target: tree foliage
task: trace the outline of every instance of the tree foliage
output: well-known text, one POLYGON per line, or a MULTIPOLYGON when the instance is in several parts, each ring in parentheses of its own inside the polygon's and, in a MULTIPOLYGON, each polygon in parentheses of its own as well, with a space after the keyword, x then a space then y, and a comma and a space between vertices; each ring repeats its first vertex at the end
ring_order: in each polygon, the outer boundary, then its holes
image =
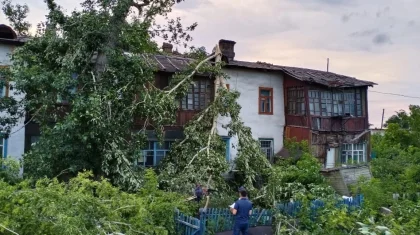
POLYGON ((174 228, 173 211, 177 208, 188 212, 188 208, 180 196, 174 193, 163 192, 157 189, 156 176, 150 169, 145 176, 147 176, 146 185, 139 194, 132 194, 124 192, 113 186, 106 180, 95 181, 91 180, 93 175, 89 172, 81 173, 67 183, 61 183, 56 179, 40 179, 33 186, 29 181, 24 181, 16 185, 10 185, 4 181, 0 181, 1 190, 0 195, 0 230, 2 234, 12 234, 10 230, 22 235, 29 234, 126 234, 174 234, 174 228))
MULTIPOLYGON (((32 177, 52 177, 65 174, 75 175, 79 170, 91 169, 96 177, 105 176, 122 186, 137 188, 141 183, 132 167, 137 153, 145 142, 145 128, 151 126, 162 137, 163 125, 170 125, 174 122, 177 107, 174 100, 185 95, 192 76, 188 76, 194 67, 180 74, 167 92, 153 86, 156 65, 146 55, 159 52, 153 38, 159 36, 174 42, 187 42, 191 40, 188 32, 194 29, 196 24, 184 28, 179 19, 174 20, 168 19, 167 25, 158 25, 156 19, 167 15, 178 0, 144 1, 140 3, 134 0, 87 0, 82 3, 80 11, 73 11, 68 15, 52 0, 47 0, 48 13, 44 28, 27 43, 16 50, 12 57, 13 66, 10 71, 10 79, 15 82, 14 91, 26 95, 23 100, 6 103, 2 100, 2 110, 14 108, 21 112, 11 114, 15 121, 26 112, 32 116, 30 120, 40 124, 42 135, 39 143, 24 158, 25 174, 32 177), (133 131, 134 117, 146 121, 143 129, 133 131)), ((16 16, 19 7, 9 11, 16 16)), ((7 9, 12 8, 8 1, 7 9)), ((6 132, 11 129, 5 127, 6 132)))
POLYGON ((26 19, 29 12, 29 8, 26 4, 22 5, 18 4, 14 5, 12 4, 11 0, 5 0, 2 3, 3 5, 2 9, 4 14, 10 22, 12 26, 17 32, 19 36, 27 36, 29 33, 29 29, 31 25, 26 19))

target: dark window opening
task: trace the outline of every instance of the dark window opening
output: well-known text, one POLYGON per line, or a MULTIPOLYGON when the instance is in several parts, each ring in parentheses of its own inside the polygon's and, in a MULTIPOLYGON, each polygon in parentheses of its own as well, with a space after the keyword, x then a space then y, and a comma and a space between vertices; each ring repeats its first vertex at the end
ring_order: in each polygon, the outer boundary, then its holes
POLYGON ((184 110, 202 110, 206 108, 210 103, 212 99, 212 81, 208 80, 197 80, 199 81, 194 81, 194 84, 191 84, 188 91, 187 95, 181 101, 181 109, 184 110))
POLYGON ((303 87, 300 87, 296 88, 288 88, 287 91, 287 113, 291 115, 305 115, 305 96, 303 87))

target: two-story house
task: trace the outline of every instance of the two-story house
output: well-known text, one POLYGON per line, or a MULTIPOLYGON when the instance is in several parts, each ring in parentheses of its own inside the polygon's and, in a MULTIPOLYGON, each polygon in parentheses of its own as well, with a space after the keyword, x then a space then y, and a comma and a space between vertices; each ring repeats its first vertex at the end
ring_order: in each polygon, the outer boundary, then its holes
MULTIPOLYGON (((262 150, 266 153, 268 160, 273 160, 274 155, 283 148, 284 129, 285 125, 283 83, 283 76, 281 72, 274 70, 270 71, 263 68, 254 68, 247 66, 230 66, 230 62, 234 61, 234 48, 235 42, 227 40, 220 40, 219 44, 223 54, 223 58, 227 64, 223 71, 228 74, 230 78, 227 82, 228 89, 238 91, 242 94, 238 100, 238 102, 242 107, 240 115, 245 125, 249 126, 252 130, 253 137, 259 140, 262 150)), ((186 97, 179 101, 179 109, 176 124, 166 128, 165 135, 165 142, 163 146, 159 144, 155 136, 150 131, 148 148, 144 150, 144 156, 139 162, 140 165, 149 166, 157 165, 169 150, 170 144, 177 139, 183 138, 182 127, 196 115, 207 107, 214 97, 214 80, 208 77, 195 76, 194 82, 191 86, 186 97)), ((163 89, 168 86, 171 75, 184 69, 192 60, 176 53, 172 53, 172 46, 165 43, 163 47, 164 55, 153 55, 153 61, 158 65, 159 71, 156 76, 156 86, 163 89)), ((226 143, 226 157, 227 161, 231 161, 236 157, 237 151, 237 140, 235 136, 231 137, 228 136, 228 131, 221 126, 228 120, 219 117, 217 130, 218 134, 222 136, 226 143)), ((142 127, 140 119, 138 128, 142 127)))
MULTIPOLYGON (((284 138, 295 138, 299 140, 307 140, 313 148, 315 154, 323 164, 325 168, 334 168, 343 164, 350 164, 367 162, 369 154, 369 133, 367 88, 376 84, 329 72, 275 65, 266 63, 235 60, 234 41, 220 40, 219 44, 226 64, 223 71, 231 77, 227 82, 229 89, 238 91, 242 94, 237 102, 242 106, 241 117, 245 124, 251 128, 254 138, 259 140, 262 149, 270 160, 282 150, 284 138)), ((146 166, 156 166, 169 150, 172 142, 183 137, 182 129, 184 125, 211 102, 214 96, 214 80, 208 77, 196 76, 186 96, 180 101, 176 124, 165 129, 165 143, 160 145, 151 130, 149 137, 149 144, 138 164, 146 166)), ((183 70, 192 60, 172 51, 172 46, 165 43, 162 49, 165 53, 148 57, 159 67, 156 76, 155 85, 162 89, 169 85, 169 78, 176 72, 183 70)), ((235 137, 229 137, 226 130, 221 127, 223 120, 219 120, 218 133, 226 140, 226 157, 229 162, 235 158, 237 149, 235 137)), ((36 124, 30 122, 25 128, 27 133, 26 144, 27 149, 39 137, 39 130, 36 124)), ((134 130, 143 127, 141 120, 137 120, 134 130)))
MULTIPOLYGON (((295 138, 299 141, 306 140, 311 145, 315 155, 326 168, 333 168, 367 162, 369 157, 369 130, 367 92, 368 87, 377 84, 329 72, 275 65, 266 63, 235 60, 234 41, 220 40, 219 45, 222 51, 226 65, 223 70, 231 77, 227 82, 229 89, 236 90, 241 93, 238 103, 242 106, 241 117, 246 125, 251 127, 254 138, 259 140, 262 149, 270 160, 283 149, 283 138, 295 138)), ((196 77, 196 84, 191 86, 189 93, 180 103, 177 124, 168 133, 168 143, 162 148, 152 139, 147 151, 148 160, 144 160, 144 165, 154 165, 164 156, 174 138, 182 138, 182 126, 208 105, 213 96, 213 81, 205 77, 196 77)), ((173 50, 171 45, 164 44, 163 50, 168 54, 153 56, 159 67, 159 71, 156 82, 162 88, 168 85, 168 78, 175 72, 180 71, 188 65, 191 59, 169 53, 173 50)), ((221 128, 221 123, 218 129, 220 135, 224 136, 227 144, 227 159, 232 160, 236 157, 236 139, 227 137, 227 131, 221 128)))
MULTIPOLYGON (((25 137, 24 118, 21 118, 18 122, 18 124, 12 128, 11 133, 6 139, 0 132, 0 155, 4 158, 8 156, 12 157, 19 160, 24 152, 25 137)), ((13 29, 6 25, 0 23, 0 67, 7 67, 11 65, 10 56, 15 48, 24 44, 24 38, 19 38, 13 29)), ((13 89, 13 82, 7 80, 7 78, 2 77, 1 79, 6 81, 4 86, 0 90, 0 99, 4 97, 12 96, 19 101, 23 96, 14 94, 13 89)), ((1 113, 0 115, 5 115, 5 113, 1 113)))

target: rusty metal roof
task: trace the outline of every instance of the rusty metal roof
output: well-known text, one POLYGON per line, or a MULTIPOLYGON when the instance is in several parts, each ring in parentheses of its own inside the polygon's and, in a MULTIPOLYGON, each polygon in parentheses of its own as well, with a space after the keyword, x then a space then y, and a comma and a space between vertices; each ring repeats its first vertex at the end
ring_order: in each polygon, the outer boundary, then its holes
MULTIPOLYGON (((349 87, 372 86, 378 84, 368 81, 360 80, 353 77, 346 76, 330 72, 309 69, 276 65, 262 62, 253 62, 233 60, 228 63, 225 67, 233 67, 253 69, 282 72, 294 78, 304 82, 314 83, 330 87, 349 87)), ((193 59, 184 57, 180 55, 179 56, 159 55, 149 55, 150 61, 157 65, 159 70, 172 73, 181 71, 186 67, 193 62, 193 59)))

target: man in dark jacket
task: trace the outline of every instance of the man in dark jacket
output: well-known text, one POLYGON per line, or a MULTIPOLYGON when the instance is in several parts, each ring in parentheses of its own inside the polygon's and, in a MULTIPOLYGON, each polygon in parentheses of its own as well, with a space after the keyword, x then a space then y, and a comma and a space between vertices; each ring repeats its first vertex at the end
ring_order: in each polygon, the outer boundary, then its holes
POLYGON ((233 235, 238 235, 242 232, 242 235, 248 235, 249 223, 249 218, 252 213, 252 203, 248 200, 247 193, 247 192, 243 186, 239 190, 240 199, 236 201, 231 209, 230 209, 232 214, 235 215, 235 222, 234 226, 233 235))
POLYGON ((203 191, 202 188, 200 184, 197 184, 195 190, 196 201, 199 203, 201 200, 203 195, 203 191))

